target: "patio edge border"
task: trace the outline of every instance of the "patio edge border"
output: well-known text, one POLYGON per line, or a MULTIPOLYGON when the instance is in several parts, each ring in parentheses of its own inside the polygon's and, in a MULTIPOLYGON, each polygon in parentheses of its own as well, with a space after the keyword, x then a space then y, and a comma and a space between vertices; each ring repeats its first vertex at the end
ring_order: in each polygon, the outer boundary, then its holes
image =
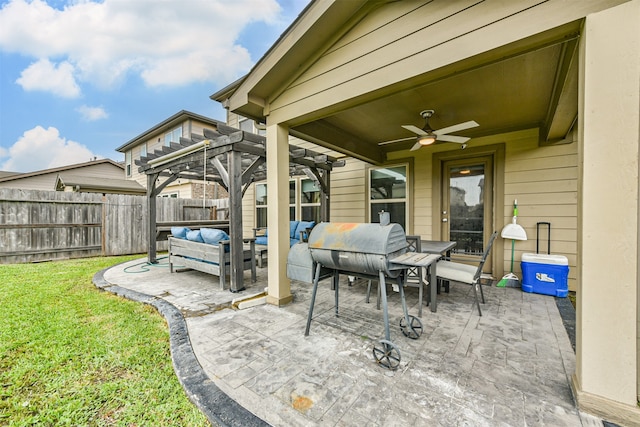
POLYGON ((121 287, 110 283, 104 279, 104 273, 115 265, 104 269, 94 274, 92 281, 95 286, 100 289, 133 301, 151 305, 164 317, 168 324, 170 337, 170 347, 174 371, 189 399, 207 418, 212 425, 217 425, 233 427, 256 426, 270 426, 266 422, 256 416, 227 395, 206 375, 195 355, 190 340, 186 322, 180 310, 166 300, 121 287))

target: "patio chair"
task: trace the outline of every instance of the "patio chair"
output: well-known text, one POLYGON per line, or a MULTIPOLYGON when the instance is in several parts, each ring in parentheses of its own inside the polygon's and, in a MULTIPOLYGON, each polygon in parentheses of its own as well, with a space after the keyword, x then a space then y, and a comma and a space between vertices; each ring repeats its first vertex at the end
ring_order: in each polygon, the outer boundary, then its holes
POLYGON ((495 230, 492 234, 481 258, 477 266, 446 260, 441 260, 437 262, 436 271, 438 282, 443 281, 456 282, 468 284, 473 287, 474 296, 479 315, 482 316, 478 294, 478 289, 480 290, 481 298, 483 305, 485 301, 481 283, 481 278, 483 267, 492 247, 494 241, 498 233, 495 230))

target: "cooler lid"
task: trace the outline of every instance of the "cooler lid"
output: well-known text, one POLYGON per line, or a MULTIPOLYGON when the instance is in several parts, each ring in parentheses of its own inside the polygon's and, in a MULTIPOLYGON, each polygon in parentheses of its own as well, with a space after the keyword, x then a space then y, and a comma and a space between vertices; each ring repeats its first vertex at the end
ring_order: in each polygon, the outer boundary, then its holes
POLYGON ((568 265, 568 260, 566 256, 560 255, 545 254, 529 253, 522 253, 522 262, 537 263, 545 264, 562 265, 568 265))

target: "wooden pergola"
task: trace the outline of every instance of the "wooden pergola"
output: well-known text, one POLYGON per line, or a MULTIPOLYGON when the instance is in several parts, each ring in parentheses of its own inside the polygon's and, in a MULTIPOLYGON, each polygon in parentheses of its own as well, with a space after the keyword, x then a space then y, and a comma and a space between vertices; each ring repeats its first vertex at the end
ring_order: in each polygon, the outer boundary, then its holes
MULTIPOLYGON (((243 248, 242 197, 252 182, 266 180, 266 137, 219 124, 215 130, 204 129, 202 135, 192 133, 191 138, 180 138, 180 142, 165 146, 135 161, 139 171, 147 175, 147 197, 149 217, 148 228, 148 258, 151 263, 157 263, 156 238, 157 229, 156 218, 156 199, 163 189, 180 178, 220 183, 229 193, 229 234, 231 241, 230 291, 235 292, 243 290, 243 248)), ((289 152, 289 172, 290 176, 307 175, 319 185, 321 193, 321 221, 329 221, 330 173, 334 167, 345 165, 344 161, 303 148, 290 145, 289 152)))

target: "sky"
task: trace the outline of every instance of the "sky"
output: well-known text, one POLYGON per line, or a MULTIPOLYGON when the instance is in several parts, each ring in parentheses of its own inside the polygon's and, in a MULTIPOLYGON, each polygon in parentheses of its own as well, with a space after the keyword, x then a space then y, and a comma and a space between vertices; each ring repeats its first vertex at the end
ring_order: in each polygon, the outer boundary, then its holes
POLYGON ((0 0, 0 171, 28 172, 105 158, 121 161, 125 158, 115 149, 181 110, 186 110, 222 121, 226 120, 225 110, 209 96, 246 74, 302 11, 310 0, 0 0))

